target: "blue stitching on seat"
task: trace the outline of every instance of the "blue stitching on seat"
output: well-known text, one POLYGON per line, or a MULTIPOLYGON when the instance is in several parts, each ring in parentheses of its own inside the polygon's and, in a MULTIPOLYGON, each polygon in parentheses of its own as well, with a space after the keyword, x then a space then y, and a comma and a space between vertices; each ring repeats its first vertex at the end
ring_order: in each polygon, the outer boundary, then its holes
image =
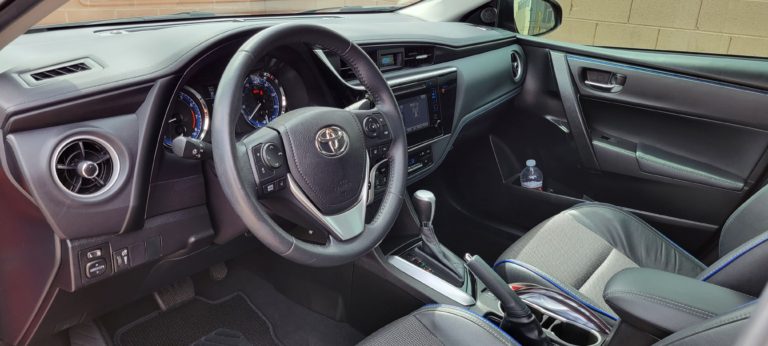
POLYGON ((755 299, 753 300, 748 302, 740 305, 731 309, 724 313, 720 314, 721 315, 722 315, 736 311, 754 304, 759 301, 757 300, 759 299, 755 299))
POLYGON ((560 285, 546 275, 537 271, 533 268, 524 263, 509 259, 500 261, 494 264, 494 268, 506 263, 513 264, 522 267, 527 270, 535 274, 554 286, 565 293, 572 298, 580 302, 590 309, 614 321, 618 321, 618 318, 603 310, 591 304, 560 285))
POLYGON ((711 278, 722 270, 729 265, 736 261, 737 259, 766 242, 768 240, 768 236, 766 238, 749 247, 745 249, 739 253, 733 256, 727 261, 701 279, 702 281, 706 281, 711 278))
POLYGON ((465 308, 451 305, 441 304, 428 304, 424 306, 423 305, 422 309, 427 308, 437 308, 446 307, 467 312, 481 319, 482 321, 491 326, 499 331, 505 336, 513 343, 519 346, 522 345, 513 338, 506 332, 497 325, 492 322, 481 315, 475 312, 465 308))

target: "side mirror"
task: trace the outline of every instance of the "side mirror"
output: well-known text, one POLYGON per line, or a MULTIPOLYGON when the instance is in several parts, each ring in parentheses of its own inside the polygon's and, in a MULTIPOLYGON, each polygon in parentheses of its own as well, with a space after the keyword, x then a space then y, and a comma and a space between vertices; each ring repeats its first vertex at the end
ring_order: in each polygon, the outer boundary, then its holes
POLYGON ((534 36, 546 34, 557 28, 561 24, 562 18, 562 10, 559 4, 554 0, 498 0, 498 26, 521 34, 534 36))

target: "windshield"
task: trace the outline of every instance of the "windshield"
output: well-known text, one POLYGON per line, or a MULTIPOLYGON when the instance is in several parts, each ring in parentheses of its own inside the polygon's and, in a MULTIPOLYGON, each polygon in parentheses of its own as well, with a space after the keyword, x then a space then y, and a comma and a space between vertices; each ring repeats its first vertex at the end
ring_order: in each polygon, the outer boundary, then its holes
POLYGON ((343 13, 366 12, 389 12, 418 2, 421 0, 313 0, 208 0, 70 0, 35 26, 51 26, 66 24, 88 24, 171 19, 180 18, 201 18, 221 16, 250 16, 306 13, 343 13))

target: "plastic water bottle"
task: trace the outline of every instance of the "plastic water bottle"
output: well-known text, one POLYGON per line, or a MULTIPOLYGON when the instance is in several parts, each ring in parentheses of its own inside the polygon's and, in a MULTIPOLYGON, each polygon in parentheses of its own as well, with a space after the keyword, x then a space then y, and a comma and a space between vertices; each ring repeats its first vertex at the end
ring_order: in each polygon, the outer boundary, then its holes
POLYGON ((539 190, 543 190, 543 174, 541 170, 536 167, 536 161, 532 159, 526 160, 526 168, 524 168, 520 175, 521 186, 525 188, 539 190))

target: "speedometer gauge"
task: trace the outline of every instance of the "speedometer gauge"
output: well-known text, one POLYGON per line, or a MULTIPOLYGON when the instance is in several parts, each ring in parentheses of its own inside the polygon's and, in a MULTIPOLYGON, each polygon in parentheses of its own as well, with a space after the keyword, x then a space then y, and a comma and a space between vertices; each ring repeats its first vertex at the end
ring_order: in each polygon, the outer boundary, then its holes
POLYGON ((272 74, 265 72, 258 73, 249 75, 244 82, 241 113, 247 122, 255 128, 260 128, 265 126, 270 122, 285 112, 286 106, 286 101, 284 92, 278 81, 272 74))
POLYGON ((190 137, 194 139, 204 139, 209 126, 210 121, 207 104, 199 93, 190 87, 186 85, 177 95, 175 99, 171 114, 168 117, 165 126, 163 142, 165 146, 170 147, 174 139, 179 136, 190 137))

